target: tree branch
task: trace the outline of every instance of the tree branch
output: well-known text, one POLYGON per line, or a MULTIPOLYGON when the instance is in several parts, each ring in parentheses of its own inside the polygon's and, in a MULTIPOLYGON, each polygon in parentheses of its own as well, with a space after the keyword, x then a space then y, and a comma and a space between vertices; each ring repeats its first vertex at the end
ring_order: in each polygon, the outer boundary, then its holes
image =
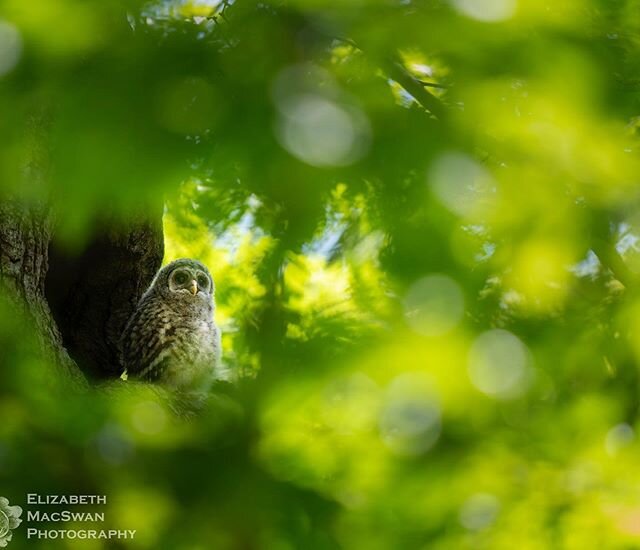
POLYGON ((440 120, 446 119, 446 111, 442 101, 425 89, 425 84, 416 79, 407 71, 399 60, 393 59, 386 63, 385 68, 391 78, 397 82, 423 107, 440 120))
POLYGON ((613 244, 601 238, 594 239, 592 249, 598 258, 601 264, 610 271, 616 279, 622 283, 625 287, 630 288, 634 286, 637 281, 637 275, 629 269, 613 244))

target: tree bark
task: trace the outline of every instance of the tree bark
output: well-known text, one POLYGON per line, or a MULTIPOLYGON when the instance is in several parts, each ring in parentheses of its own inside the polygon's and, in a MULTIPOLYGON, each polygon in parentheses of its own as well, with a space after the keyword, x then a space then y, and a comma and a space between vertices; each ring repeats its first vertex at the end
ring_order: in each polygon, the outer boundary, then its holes
POLYGON ((67 376, 74 384, 85 385, 87 379, 98 379, 118 376, 120 371, 118 341, 125 324, 137 302, 150 283, 163 258, 162 210, 160 205, 151 215, 126 227, 112 226, 100 232, 81 253, 74 255, 64 253, 51 243, 55 228, 54 217, 48 205, 27 205, 16 200, 0 202, 0 279, 10 300, 32 320, 42 349, 52 360, 53 376, 67 376))
POLYGON ((83 376, 64 348, 61 334, 53 318, 45 296, 45 279, 48 267, 47 247, 51 236, 51 215, 45 206, 27 206, 16 201, 6 201, 0 204, 0 275, 6 296, 14 306, 25 313, 27 317, 33 321, 42 351, 52 357, 54 363, 63 373, 76 383, 82 384, 83 376))

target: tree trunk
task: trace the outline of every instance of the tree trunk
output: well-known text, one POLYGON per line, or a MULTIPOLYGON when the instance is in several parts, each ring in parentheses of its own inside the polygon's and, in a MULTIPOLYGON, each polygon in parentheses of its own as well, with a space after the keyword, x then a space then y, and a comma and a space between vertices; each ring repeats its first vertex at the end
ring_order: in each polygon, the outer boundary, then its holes
POLYGON ((45 282, 48 266, 48 255, 47 250, 51 235, 51 216, 47 208, 42 206, 26 206, 13 201, 7 201, 0 204, 0 275, 8 298, 18 308, 23 310, 34 323, 37 336, 43 351, 49 354, 62 372, 76 382, 80 383, 83 378, 80 372, 63 347, 62 336, 53 318, 45 296, 45 282))
MULTIPOLYGON (((100 379, 119 376, 120 371, 118 341, 121 333, 135 306, 161 264, 164 250, 162 225, 163 203, 161 198, 153 204, 141 205, 140 211, 145 213, 125 226, 113 216, 101 216, 102 222, 83 250, 74 254, 58 249, 55 242, 55 209, 46 201, 36 202, 4 197, 0 202, 0 283, 10 301, 32 321, 43 352, 52 359, 52 376, 65 376, 80 385, 86 385, 87 379, 100 379)), ((30 146, 30 157, 24 168, 24 185, 31 189, 46 190, 51 169, 49 137, 50 119, 44 110, 27 120, 25 136, 30 146)))
POLYGON ((44 205, 30 206, 14 201, 0 202, 0 277, 10 299, 32 319, 43 351, 52 358, 59 371, 51 374, 67 376, 77 384, 86 384, 86 378, 97 379, 118 376, 120 370, 118 340, 126 322, 141 295, 148 286, 161 263, 163 254, 162 209, 158 206, 152 215, 125 228, 113 226, 99 232, 82 252, 76 255, 66 254, 51 244, 55 229, 54 220, 50 207, 44 205))

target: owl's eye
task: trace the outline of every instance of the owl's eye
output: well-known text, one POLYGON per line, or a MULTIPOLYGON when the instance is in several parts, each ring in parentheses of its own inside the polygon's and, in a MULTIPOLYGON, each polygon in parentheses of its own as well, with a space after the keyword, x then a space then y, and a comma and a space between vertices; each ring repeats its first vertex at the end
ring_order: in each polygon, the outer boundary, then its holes
POLYGON ((176 273, 175 273, 174 277, 173 277, 176 284, 181 285, 185 284, 188 280, 188 276, 184 271, 180 271, 176 273))
POLYGON ((203 274, 199 274, 197 277, 197 282, 199 287, 205 290, 208 290, 209 285, 209 281, 207 277, 203 274))

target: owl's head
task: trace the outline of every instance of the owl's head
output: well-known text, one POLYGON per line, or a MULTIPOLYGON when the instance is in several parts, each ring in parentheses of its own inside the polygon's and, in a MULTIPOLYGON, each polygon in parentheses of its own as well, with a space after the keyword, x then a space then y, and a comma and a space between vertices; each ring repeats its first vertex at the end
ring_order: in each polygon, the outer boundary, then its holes
POLYGON ((200 262, 196 260, 186 258, 175 260, 160 270, 152 286, 166 296, 184 296, 185 298, 202 299, 210 300, 214 293, 214 285, 213 280, 206 266, 200 262))

